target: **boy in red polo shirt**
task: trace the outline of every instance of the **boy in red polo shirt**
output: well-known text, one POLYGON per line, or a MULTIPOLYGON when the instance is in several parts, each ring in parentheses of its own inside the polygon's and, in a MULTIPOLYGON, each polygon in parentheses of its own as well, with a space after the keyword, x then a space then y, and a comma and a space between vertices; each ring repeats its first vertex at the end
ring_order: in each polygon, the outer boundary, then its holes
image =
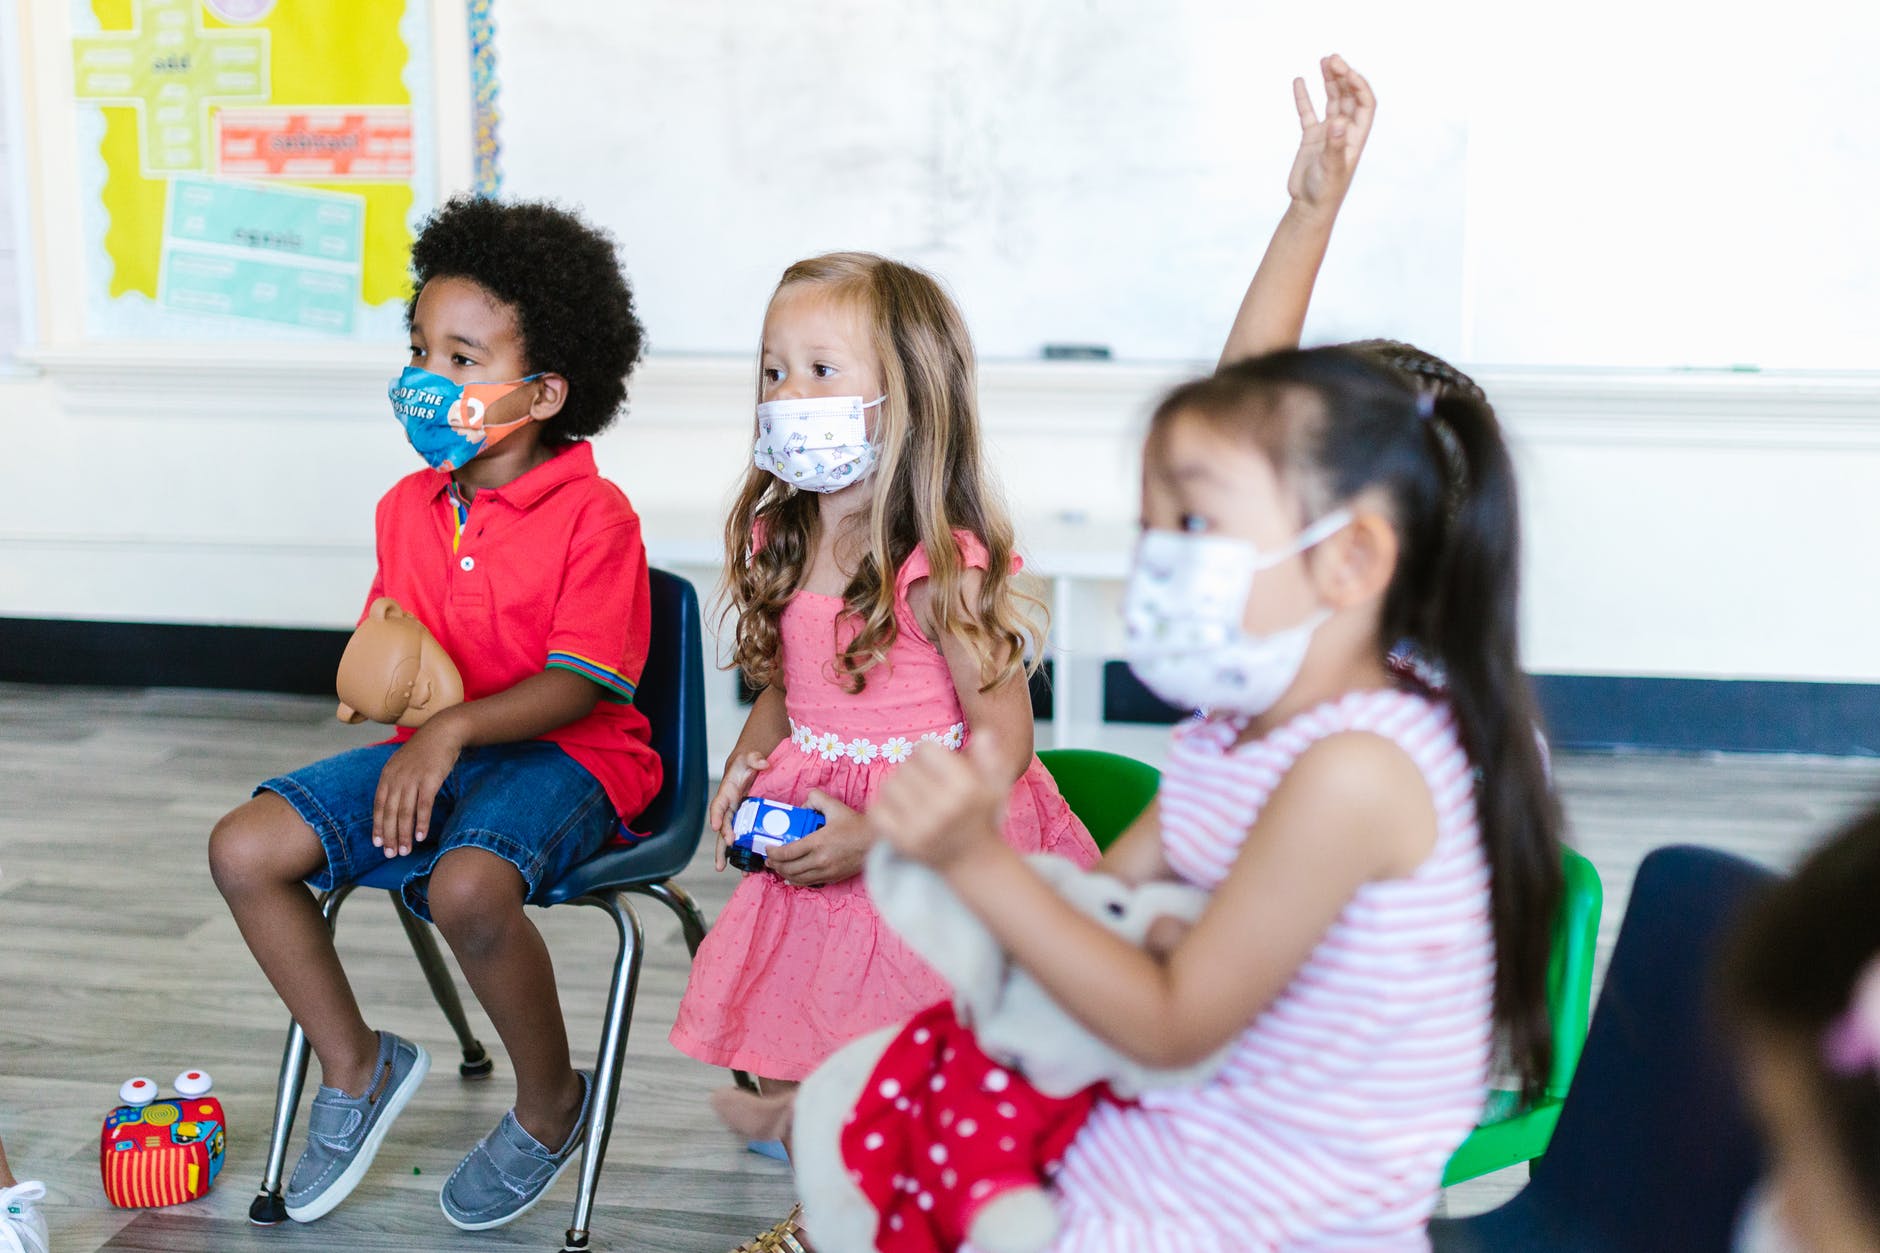
POLYGON ((408 867, 401 894, 414 911, 439 925, 516 1068, 517 1104, 463 1160, 441 1190, 445 1216, 465 1230, 499 1226, 526 1211, 571 1162, 590 1115, 591 1074, 573 1069, 548 951, 522 906, 595 851, 657 792, 661 771, 645 719, 631 704, 650 635, 647 566, 638 517, 621 490, 597 474, 588 437, 607 427, 620 408, 643 338, 610 238, 554 206, 458 199, 430 218, 412 252, 416 292, 409 308, 410 366, 390 389, 394 412, 430 468, 402 478, 377 506, 377 572, 366 602, 388 595, 431 630, 460 669, 467 699, 386 743, 351 751, 268 781, 214 828, 209 851, 212 872, 251 950, 307 1036, 324 1072, 308 1121, 309 1141, 286 1190, 288 1216, 305 1223, 326 1214, 350 1193, 429 1067, 424 1049, 365 1023, 307 885, 328 890, 396 857, 408 867))

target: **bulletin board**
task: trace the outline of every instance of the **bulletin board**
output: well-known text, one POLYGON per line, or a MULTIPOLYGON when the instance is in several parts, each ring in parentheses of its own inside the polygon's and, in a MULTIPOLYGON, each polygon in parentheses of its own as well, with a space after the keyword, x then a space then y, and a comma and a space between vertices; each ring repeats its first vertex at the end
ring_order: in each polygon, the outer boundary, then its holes
POLYGON ((0 0, 0 371, 6 370, 32 336, 31 260, 25 147, 22 132, 22 102, 18 88, 21 76, 19 70, 18 14, 14 0, 0 0))
POLYGON ((382 340, 401 331, 413 227, 437 202, 430 3, 419 0, 71 0, 73 106, 78 110, 80 199, 85 239, 86 330, 91 339, 281 339, 382 340))

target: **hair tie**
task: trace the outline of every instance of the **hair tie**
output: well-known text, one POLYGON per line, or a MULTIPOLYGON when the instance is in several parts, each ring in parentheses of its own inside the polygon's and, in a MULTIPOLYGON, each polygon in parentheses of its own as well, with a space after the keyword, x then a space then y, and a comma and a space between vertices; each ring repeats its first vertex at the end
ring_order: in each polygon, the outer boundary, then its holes
POLYGON ((1435 413, 1436 394, 1434 390, 1423 390, 1417 394, 1415 404, 1416 414, 1420 420, 1428 421, 1435 413))
POLYGON ((1823 1059, 1831 1072, 1844 1078, 1857 1075, 1880 1066, 1880 955, 1876 955, 1867 965, 1854 987, 1847 1010, 1826 1029, 1821 1045, 1823 1059))

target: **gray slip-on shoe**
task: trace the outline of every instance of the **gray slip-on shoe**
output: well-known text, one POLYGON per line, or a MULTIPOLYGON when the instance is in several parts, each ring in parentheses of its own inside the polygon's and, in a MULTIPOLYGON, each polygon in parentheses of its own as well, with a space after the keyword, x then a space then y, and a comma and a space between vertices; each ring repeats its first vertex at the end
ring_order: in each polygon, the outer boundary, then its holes
POLYGON ((458 1228, 471 1231, 491 1229, 515 1220, 530 1209, 570 1165, 585 1139, 589 1119, 593 1115, 594 1085, 590 1071, 578 1070, 584 1089, 582 1108, 573 1129, 559 1149, 548 1149, 519 1125, 512 1108, 489 1134, 462 1160, 444 1184, 439 1197, 444 1215, 458 1228))
POLYGON ((294 1170, 285 1194, 286 1212, 293 1221, 305 1223, 323 1217, 347 1197, 365 1175, 391 1125, 418 1088, 429 1069, 429 1054, 421 1047, 387 1032, 379 1032, 379 1057, 363 1096, 352 1097, 333 1087, 321 1086, 315 1096, 308 1117, 308 1143, 294 1170))

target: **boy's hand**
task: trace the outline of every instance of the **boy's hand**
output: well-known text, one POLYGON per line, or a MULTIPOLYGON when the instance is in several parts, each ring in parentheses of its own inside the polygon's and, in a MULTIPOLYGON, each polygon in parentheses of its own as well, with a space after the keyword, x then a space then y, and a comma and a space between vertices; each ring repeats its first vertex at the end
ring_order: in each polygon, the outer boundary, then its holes
POLYGON ((846 879, 860 873, 874 838, 868 824, 858 812, 818 789, 808 793, 805 805, 825 815, 825 825, 799 840, 780 846, 766 855, 766 866, 786 882, 795 886, 816 887, 846 879))
POLYGON ((1300 146, 1286 183, 1294 205, 1315 213, 1335 213, 1348 190, 1374 118, 1376 101, 1366 80, 1336 55, 1321 59, 1327 100, 1324 120, 1318 118, 1303 78, 1293 79, 1293 93, 1302 131, 1300 146))
POLYGON ((406 855, 428 836, 435 797, 462 752, 463 744, 453 731, 454 721, 442 712, 425 723, 390 758, 382 770, 374 800, 373 841, 389 857, 406 855))
POLYGON ((733 838, 732 823, 736 810, 745 798, 756 774, 768 766, 767 756, 754 751, 749 751, 735 755, 726 762, 720 785, 708 808, 708 824, 716 834, 714 861, 716 870, 723 871, 727 866, 726 850, 733 838))
POLYGON ((999 842, 1000 815, 1011 788, 990 734, 976 735, 961 752, 952 752, 935 745, 923 745, 882 783, 866 817, 875 834, 912 859, 941 870, 982 844, 999 842))

